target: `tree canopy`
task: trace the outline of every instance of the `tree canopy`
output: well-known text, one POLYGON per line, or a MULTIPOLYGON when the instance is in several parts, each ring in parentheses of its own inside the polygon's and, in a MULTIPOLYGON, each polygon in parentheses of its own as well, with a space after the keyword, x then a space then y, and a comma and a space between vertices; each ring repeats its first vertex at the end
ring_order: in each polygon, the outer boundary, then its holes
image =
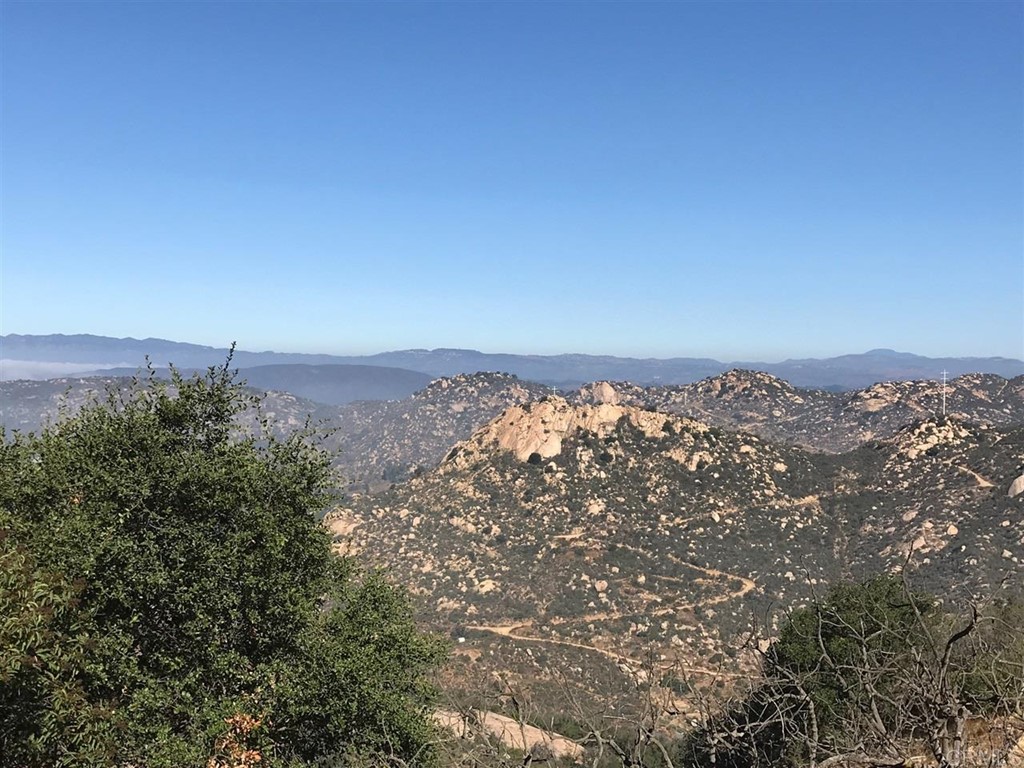
POLYGON ((406 596, 377 573, 364 573, 332 553, 328 533, 314 518, 331 500, 330 460, 301 432, 280 440, 262 428, 244 429, 242 416, 259 405, 236 381, 227 364, 204 374, 162 382, 150 372, 127 394, 111 394, 34 435, 15 435, 0 442, 0 706, 0 758, 12 765, 90 765, 185 766, 330 764, 347 756, 429 761, 432 735, 427 708, 432 694, 425 677, 444 655, 439 641, 416 631, 406 596))
POLYGON ((926 755, 940 768, 965 768, 972 759, 996 761, 1016 740, 1006 741, 1013 728, 993 737, 1000 727, 1020 716, 1024 700, 1024 645, 1020 635, 1021 605, 1016 601, 998 601, 957 611, 935 597, 912 590, 906 580, 889 574, 858 583, 838 583, 806 607, 792 611, 762 658, 762 674, 740 700, 695 731, 682 750, 689 764, 739 768, 842 765, 898 766, 926 755), (972 740, 966 725, 973 718, 987 721, 991 729, 983 758, 971 755, 972 740))

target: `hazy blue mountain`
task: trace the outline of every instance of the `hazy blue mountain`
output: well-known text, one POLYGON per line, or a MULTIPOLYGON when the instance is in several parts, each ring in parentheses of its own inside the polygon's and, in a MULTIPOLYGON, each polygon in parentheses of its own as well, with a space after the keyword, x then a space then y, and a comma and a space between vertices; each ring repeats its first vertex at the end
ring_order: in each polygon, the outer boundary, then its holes
POLYGON ((244 368, 241 375, 248 385, 258 389, 288 392, 300 397, 322 403, 337 405, 366 400, 401 400, 426 387, 432 380, 431 375, 411 370, 382 366, 360 365, 321 365, 279 364, 244 368))
MULTIPOLYGON (((382 366, 336 364, 330 365, 279 364, 242 368, 239 379, 256 390, 285 392, 304 399, 327 405, 342 405, 359 401, 402 400, 425 388, 433 380, 431 376, 416 371, 382 366)), ((116 367, 82 373, 79 377, 130 377, 139 372, 139 367, 116 367)), ((177 367, 177 371, 187 376, 206 369, 177 367)), ((160 368, 156 370, 158 376, 169 377, 169 369, 160 368)))
POLYGON ((931 358, 885 349, 876 349, 862 354, 852 354, 824 359, 796 359, 774 364, 753 363, 747 366, 770 373, 801 387, 859 389, 884 381, 902 381, 940 378, 945 370, 949 379, 971 373, 988 373, 1011 379, 1024 373, 1024 361, 996 357, 984 358, 931 358))
MULTIPOLYGON (((59 363, 75 363, 96 367, 103 366, 134 367, 141 365, 148 356, 155 366, 162 367, 172 363, 180 368, 203 368, 224 363, 228 349, 157 339, 114 338, 85 334, 24 335, 11 334, 0 337, 0 358, 9 361, 29 361, 59 363)), ((344 358, 328 355, 289 353, 237 351, 233 361, 240 367, 276 364, 305 364, 318 365, 368 362, 355 358, 344 358)))
MULTIPOLYGON (((686 384, 736 368, 756 369, 781 377, 797 386, 824 388, 833 390, 863 388, 877 382, 938 378, 945 369, 950 377, 971 373, 993 373, 1008 379, 1024 374, 1024 361, 1005 358, 932 358, 882 349, 824 359, 795 359, 772 364, 754 361, 725 362, 704 358, 645 359, 574 354, 546 356, 538 355, 489 354, 473 350, 443 349, 405 350, 362 356, 236 351, 233 363, 243 369, 268 365, 298 364, 313 365, 372 365, 416 371, 432 378, 485 371, 503 371, 525 379, 563 387, 574 387, 597 380, 629 381, 640 384, 686 384)), ((36 336, 11 334, 0 338, 0 379, 43 378, 105 367, 140 365, 147 354, 158 367, 171 362, 184 368, 222 364, 227 349, 153 339, 119 339, 88 335, 62 335, 36 336)))

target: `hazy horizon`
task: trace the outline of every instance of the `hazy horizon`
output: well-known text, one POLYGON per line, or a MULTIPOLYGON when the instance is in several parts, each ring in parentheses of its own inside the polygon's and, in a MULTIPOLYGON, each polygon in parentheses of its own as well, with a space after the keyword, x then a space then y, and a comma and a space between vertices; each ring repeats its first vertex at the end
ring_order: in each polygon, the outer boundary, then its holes
MULTIPOLYGON (((483 355, 502 355, 550 357, 580 355, 585 356, 662 360, 679 359, 712 359, 722 363, 740 362, 778 363, 806 359, 824 359, 854 355, 891 354, 896 356, 909 355, 938 359, 943 358, 979 359, 998 358, 1024 362, 1024 358, 998 355, 956 355, 950 354, 924 355, 917 351, 878 346, 869 349, 844 351, 837 354, 820 356, 796 354, 773 359, 748 357, 728 358, 720 356, 687 354, 684 350, 674 354, 660 355, 620 354, 608 352, 589 353, 570 350, 543 353, 526 350, 486 349, 448 345, 429 347, 395 347, 378 349, 367 352, 355 352, 339 349, 304 348, 298 345, 275 348, 262 348, 246 345, 237 341, 218 344, 205 344, 186 339, 175 339, 134 335, 118 337, 86 332, 57 332, 50 334, 31 334, 12 332, 0 335, 0 339, 7 336, 41 337, 52 336, 72 338, 80 336, 129 342, 162 342, 198 346, 220 351, 229 349, 233 343, 238 352, 259 354, 268 353, 276 354, 347 357, 369 357, 394 353, 417 352, 442 352, 447 351, 479 353, 483 355)), ((96 363, 104 367, 130 367, 134 363, 124 362, 115 364, 96 363)), ((39 362, 3 357, 0 347, 0 360, 8 362, 39 362)))

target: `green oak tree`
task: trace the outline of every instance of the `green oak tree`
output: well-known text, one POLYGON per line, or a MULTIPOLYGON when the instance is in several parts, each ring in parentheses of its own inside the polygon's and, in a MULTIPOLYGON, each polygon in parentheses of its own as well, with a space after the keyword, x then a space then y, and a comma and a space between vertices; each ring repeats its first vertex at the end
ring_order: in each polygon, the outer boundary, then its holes
POLYGON ((329 535, 314 517, 332 501, 329 458, 317 448, 309 430, 278 439, 265 426, 244 427, 260 404, 236 382, 228 364, 199 375, 162 381, 149 371, 127 393, 112 393, 33 435, 15 435, 0 442, 0 522, 5 548, 0 552, 16 566, 0 586, 0 660, 0 722, 20 717, 24 727, 0 730, 0 755, 21 755, 10 765, 126 765, 158 767, 242 765, 328 765, 351 759, 428 763, 431 757, 428 674, 444 655, 442 644, 416 630, 405 594, 376 573, 364 573, 332 553, 329 535), (67 696, 75 696, 89 716, 80 724, 67 712, 67 696))

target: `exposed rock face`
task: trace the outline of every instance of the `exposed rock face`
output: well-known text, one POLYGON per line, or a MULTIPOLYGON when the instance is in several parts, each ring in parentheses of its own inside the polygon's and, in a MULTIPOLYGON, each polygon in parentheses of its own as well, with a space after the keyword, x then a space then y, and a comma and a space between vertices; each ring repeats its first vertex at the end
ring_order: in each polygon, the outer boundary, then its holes
POLYGON ((691 420, 629 406, 623 406, 608 403, 573 405, 563 398, 555 396, 546 396, 540 401, 510 408, 468 440, 452 450, 446 464, 460 469, 487 455, 492 449, 511 453, 520 461, 548 459, 561 453, 564 440, 580 431, 590 433, 599 438, 607 437, 623 419, 648 437, 658 437, 669 431, 694 428, 705 430, 705 426, 691 420))
POLYGON ((1023 492, 1024 492, 1024 473, 1013 480, 1009 488, 1007 495, 1011 498, 1015 497, 1023 492))
POLYGON ((559 734, 535 727, 494 712, 475 710, 467 714, 448 710, 440 710, 434 714, 434 720, 442 727, 462 737, 470 737, 476 729, 481 729, 500 740, 506 746, 528 753, 547 754, 556 759, 568 758, 579 761, 582 757, 584 750, 579 744, 559 734))
POLYGON ((927 411, 908 397, 914 390, 914 384, 910 382, 883 382, 875 384, 864 390, 853 393, 849 399, 846 407, 853 411, 859 411, 863 413, 876 413, 903 403, 914 410, 923 413, 927 411))
MULTIPOLYGON (((606 381, 601 381, 585 386, 579 390, 578 396, 581 401, 586 403, 618 405, 621 400, 620 395, 614 384, 606 381)), ((635 389, 640 389, 628 384, 625 386, 635 389)))

